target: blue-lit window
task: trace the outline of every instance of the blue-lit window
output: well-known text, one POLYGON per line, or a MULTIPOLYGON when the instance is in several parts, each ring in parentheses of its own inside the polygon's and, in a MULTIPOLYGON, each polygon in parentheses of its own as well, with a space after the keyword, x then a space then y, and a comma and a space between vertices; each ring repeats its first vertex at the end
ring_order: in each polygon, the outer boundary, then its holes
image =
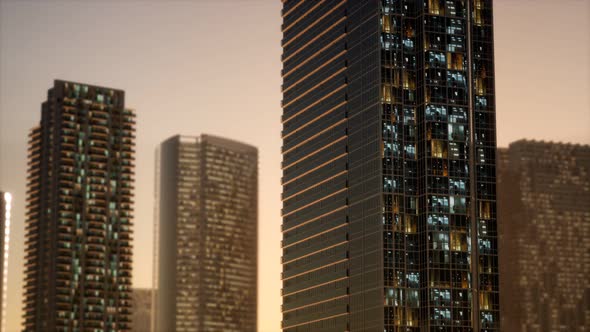
POLYGON ((456 107, 452 107, 450 110, 450 122, 453 123, 461 123, 466 124, 467 122, 467 113, 465 109, 464 108, 456 107))
POLYGON ((466 137, 465 132, 465 126, 461 124, 450 124, 449 123, 448 128, 449 139, 455 141, 465 141, 466 137))
POLYGON ((430 226, 439 226, 444 227, 449 225, 449 220, 447 215, 446 215, 429 214, 427 219, 429 227, 430 226))
POLYGON ((448 213, 449 207, 449 202, 448 197, 444 196, 430 196, 429 200, 429 206, 431 211, 441 213, 448 213))
POLYGON ((451 87, 460 87, 465 88, 466 86, 466 80, 464 74, 461 72, 452 71, 448 71, 447 74, 447 81, 451 87))
POLYGON ((467 213, 466 201, 466 197, 455 197, 451 196, 450 199, 450 213, 463 214, 467 213))
POLYGON ((446 67, 446 56, 444 53, 440 52, 429 51, 428 54, 428 63, 430 67, 437 68, 442 68, 446 67))
POLYGON ((447 51, 452 52, 464 52, 465 50, 465 45, 464 38, 461 36, 450 35, 452 36, 449 36, 449 41, 447 47, 447 51))
POLYGON ((464 25, 463 20, 455 19, 450 19, 447 26, 447 33, 450 34, 457 34, 464 35, 464 25))
POLYGON ((416 149, 414 144, 406 144, 405 147, 405 155, 407 158, 414 159, 416 158, 416 149))
POLYGON ((450 179, 449 182, 449 192, 454 195, 465 195, 466 193, 466 181, 462 179, 450 179))
POLYGON ((432 232, 430 236, 429 234, 431 245, 431 249, 436 250, 443 250, 448 251, 449 249, 449 237, 448 233, 444 232, 432 232))
POLYGON ((407 274, 406 275, 407 283, 408 287, 413 288, 419 288, 419 273, 415 272, 411 272, 407 274))
POLYGON ((431 105, 427 105, 425 110, 426 116, 426 120, 429 121, 447 121, 447 110, 445 106, 431 105))
POLYGON ((486 108, 488 104, 487 102, 487 98, 483 96, 476 96, 476 106, 478 109, 482 109, 486 108))

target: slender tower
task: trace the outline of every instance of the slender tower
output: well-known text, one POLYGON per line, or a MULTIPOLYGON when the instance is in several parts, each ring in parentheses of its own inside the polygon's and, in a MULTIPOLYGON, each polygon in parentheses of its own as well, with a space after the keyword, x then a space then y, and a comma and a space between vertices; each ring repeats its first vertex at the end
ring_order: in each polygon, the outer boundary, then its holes
POLYGON ((100 332, 129 331, 131 327, 132 228, 135 125, 134 113, 124 107, 124 91, 108 88, 57 80, 49 91, 47 101, 43 103, 40 124, 30 131, 29 146, 24 294, 24 331, 87 331, 100 332))
POLYGON ((284 332, 373 331, 377 332, 472 331, 495 331, 499 329, 498 259, 497 255, 495 153, 496 146, 492 10, 492 0, 283 0, 282 111, 283 156, 282 327, 284 332))
POLYGON ((257 241, 258 152, 255 147, 231 140, 209 135, 201 135, 200 137, 174 136, 162 143, 159 150, 160 165, 159 170, 159 236, 156 256, 158 260, 157 331, 212 332, 255 332, 257 328, 257 241))
POLYGON ((11 208, 12 206, 12 195, 9 193, 0 191, 0 268, 0 276, 1 280, 0 291, 0 332, 6 331, 6 307, 7 305, 6 300, 7 292, 8 270, 9 247, 10 241, 11 208))

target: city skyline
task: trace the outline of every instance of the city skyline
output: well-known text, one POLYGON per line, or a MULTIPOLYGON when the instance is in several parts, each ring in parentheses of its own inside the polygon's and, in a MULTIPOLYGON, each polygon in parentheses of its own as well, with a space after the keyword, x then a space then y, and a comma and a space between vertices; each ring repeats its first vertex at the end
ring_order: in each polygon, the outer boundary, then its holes
MULTIPOLYGON (((212 19, 215 13, 228 8, 232 2, 205 3, 201 6, 183 3, 166 6, 153 3, 143 8, 136 4, 73 4, 69 2, 53 2, 56 6, 31 2, 21 3, 1 1, 0 136, 0 185, 15 195, 15 212, 13 216, 14 252, 10 257, 9 326, 19 326, 21 301, 22 237, 24 226, 24 171, 26 160, 26 133, 38 114, 38 105, 43 99, 47 82, 61 78, 123 88, 139 115, 139 164, 146 166, 138 171, 138 183, 141 193, 137 200, 137 241, 151 242, 153 170, 153 150, 159 141, 174 133, 209 132, 238 139, 261 147, 261 222, 264 232, 261 236, 260 252, 267 252, 261 259, 261 283, 270 286, 261 292, 260 331, 276 331, 280 320, 280 279, 279 244, 274 240, 280 236, 280 120, 280 3, 254 1, 239 14, 225 13, 236 26, 248 26, 253 36, 245 37, 230 31, 212 19), (96 11, 112 11, 113 16, 106 18, 110 23, 100 28, 89 25, 85 17, 96 11), (132 38, 150 30, 151 22, 156 18, 161 21, 161 32, 146 37, 132 38), (237 64, 230 59, 237 48, 246 60, 237 64), (125 42, 109 39, 117 35, 109 26, 116 28, 125 42), (158 49, 153 50, 152 39, 165 41, 158 49), (211 38, 197 38, 204 31, 211 34, 211 38), (236 75, 231 83, 219 77, 236 75), (62 20, 64 12, 79 13, 62 20), (149 81, 150 77, 158 77, 158 86, 149 81), (106 63, 118 70, 103 70, 106 63), (171 61, 182 65, 169 67, 171 61), (21 22, 30 22, 24 30, 21 22), (69 37, 54 40, 55 35, 69 37), (28 52, 42 48, 46 52, 28 52), (248 84, 253 76, 257 84, 248 84), (248 47, 252 44, 259 45, 259 49, 248 47), (212 65, 225 62, 225 67, 212 65), (220 56, 211 56, 207 49, 220 56), (207 85, 192 82, 206 81, 207 85), (137 62, 138 54, 144 61, 137 62), (164 118, 158 112, 167 112, 164 118)), ((582 75, 588 71, 589 48, 581 31, 588 31, 587 6, 583 1, 568 1, 561 5, 535 1, 535 11, 529 5, 497 0, 496 8, 496 49, 498 105, 498 139, 500 147, 522 137, 589 143, 588 98, 584 98, 589 85, 582 75), (556 68, 549 65, 559 56, 558 49, 571 55, 570 60, 556 68), (516 126, 532 113, 539 117, 523 128, 516 126), (542 47, 544 38, 550 38, 555 49, 546 50, 542 47), (545 19, 551 19, 551 27, 540 24, 545 19), (540 51, 547 52, 541 57, 534 57, 540 51), (537 89, 552 93, 539 93, 537 89)), ((134 286, 151 286, 151 249, 137 255, 134 264, 141 264, 145 271, 135 276, 134 286)))

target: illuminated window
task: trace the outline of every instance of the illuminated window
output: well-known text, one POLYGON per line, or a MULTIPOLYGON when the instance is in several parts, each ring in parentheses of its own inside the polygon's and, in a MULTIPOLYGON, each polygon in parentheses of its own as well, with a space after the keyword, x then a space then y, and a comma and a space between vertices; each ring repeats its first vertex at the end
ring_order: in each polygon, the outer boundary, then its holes
POLYGON ((450 234, 451 246, 451 250, 454 251, 459 251, 466 252, 468 251, 467 238, 467 234, 463 231, 452 231, 450 234))
POLYGON ((411 159, 416 159, 416 146, 413 144, 406 144, 404 149, 406 158, 411 159))
POLYGON ((450 52, 464 52, 465 50, 465 41, 463 37, 461 36, 456 36, 452 35, 448 37, 449 41, 447 45, 447 51, 450 52))
POLYGON ((446 141, 436 140, 431 140, 431 156, 435 158, 447 158, 448 153, 446 141))
POLYGON ((449 237, 448 233, 444 232, 434 232, 429 235, 431 244, 431 249, 436 250, 443 250, 448 251, 449 249, 449 237))
POLYGON ((406 321, 406 325, 410 327, 417 326, 419 325, 419 321, 420 313, 419 309, 408 308, 406 311, 407 317, 406 321))
POLYGON ((389 15, 383 15, 381 19, 381 23, 383 28, 383 32, 389 33, 392 32, 391 22, 390 17, 389 15))
POLYGON ((391 90, 392 88, 390 84, 383 84, 382 89, 382 102, 390 104, 393 103, 394 100, 392 98, 392 92, 391 90))
POLYGON ((479 203, 478 214, 480 218, 485 219, 491 219, 491 214, 492 216, 491 209, 491 202, 487 201, 480 201, 479 203))
POLYGON ((467 122, 467 114, 466 110, 460 107, 452 107, 450 110, 450 122, 453 123, 461 123, 466 124, 467 122))
POLYGON ((429 206, 431 210, 431 211, 439 213, 444 212, 444 213, 448 213, 449 207, 449 202, 448 197, 444 196, 430 196, 429 201, 429 206))
POLYGON ((436 227, 434 228, 436 229, 441 229, 449 225, 449 221, 448 216, 444 215, 437 215, 429 214, 428 217, 428 225, 430 226, 442 226, 438 228, 436 227))
POLYGON ((411 272, 406 275, 407 283, 408 287, 413 288, 419 288, 419 273, 415 272, 411 272))
POLYGON ((465 88, 466 86, 466 80, 464 74, 461 72, 448 71, 450 72, 447 72, 447 80, 450 86, 455 87, 460 87, 465 88))
POLYGON ((449 182, 449 192, 454 195, 457 194, 463 195, 466 194, 466 181, 461 179, 450 179, 449 182))
POLYGON ((450 272, 447 270, 432 270, 430 274, 429 275, 429 282, 431 287, 436 287, 447 288, 451 286, 450 277, 450 272))
POLYGON ((417 217, 415 216, 409 215, 405 215, 404 220, 405 218, 405 232, 411 234, 416 233, 417 231, 417 217))
POLYGON ((427 105, 425 110, 426 114, 426 120, 429 121, 447 121, 447 111, 446 107, 442 106, 432 105, 427 105))
POLYGON ((401 201, 401 197, 399 196, 394 196, 393 199, 393 210, 391 210, 395 213, 399 213, 400 211, 401 201))
POLYGON ((466 155, 466 145, 462 143, 453 142, 449 142, 449 146, 450 158, 453 159, 465 159, 466 155))
POLYGON ((492 306, 492 300, 489 292, 480 292, 480 309, 483 310, 490 310, 492 306))
POLYGON ((454 70, 464 70, 465 65, 464 60, 465 62, 463 54, 459 53, 455 53, 447 52, 447 69, 454 70))
POLYGON ((416 80, 414 72, 406 71, 404 71, 403 74, 403 88, 406 89, 410 89, 414 90, 416 89, 416 85, 415 80, 416 80))
POLYGON ((436 15, 444 15, 445 13, 444 1, 438 0, 428 0, 428 4, 429 14, 436 15))
POLYGON ((450 34, 464 34, 464 31, 463 20, 457 19, 450 19, 447 28, 447 33, 450 34))
POLYGON ((466 201, 466 197, 455 197, 451 196, 450 199, 450 213, 463 214, 467 213, 466 201))
POLYGON ((480 96, 482 96, 486 94, 486 86, 485 79, 481 77, 477 77, 475 83, 476 94, 480 96))
POLYGON ((444 53, 440 52, 429 51, 428 54, 428 65, 433 68, 442 68, 446 67, 446 57, 444 53))
POLYGON ((435 288, 430 290, 430 299, 432 304, 436 306, 449 306, 450 304, 451 298, 451 294, 450 290, 446 289, 439 289, 435 288))

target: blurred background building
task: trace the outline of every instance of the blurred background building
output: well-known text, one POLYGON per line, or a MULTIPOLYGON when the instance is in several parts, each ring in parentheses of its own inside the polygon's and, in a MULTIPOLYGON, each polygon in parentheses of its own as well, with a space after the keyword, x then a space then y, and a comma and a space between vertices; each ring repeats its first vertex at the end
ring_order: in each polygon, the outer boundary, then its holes
POLYGON ((135 113, 125 107, 125 91, 60 80, 56 80, 48 93, 48 100, 42 104, 41 122, 29 132, 29 145, 25 257, 24 294, 24 330, 33 332, 52 331, 130 331, 131 308, 133 195, 135 127, 135 113))
POLYGON ((283 2, 282 138, 283 170, 282 248, 283 314, 282 328, 285 332, 322 331, 497 331, 499 327, 499 310, 495 160, 496 150, 495 92, 492 0, 364 1, 319 1, 289 0, 283 2))
POLYGON ((6 331, 6 308, 7 304, 6 300, 7 292, 8 270, 8 265, 10 234, 11 215, 12 205, 12 195, 9 193, 0 191, 0 279, 0 332, 6 331))
POLYGON ((131 332, 149 332, 153 330, 151 330, 152 302, 152 289, 144 289, 134 288, 132 294, 132 301, 133 313, 131 318, 132 322, 131 332))
POLYGON ((257 331, 257 307, 258 181, 258 152, 255 147, 224 138, 208 135, 198 136, 174 136, 161 144, 157 158, 160 162, 157 180, 159 212, 157 232, 159 243, 155 245, 158 268, 157 279, 156 331, 202 331, 253 332, 257 331))
POLYGON ((498 149, 498 196, 500 244, 500 266, 502 331, 513 332, 562 331, 588 331, 590 322, 590 146, 536 141, 521 140, 513 143, 507 148, 498 149))

